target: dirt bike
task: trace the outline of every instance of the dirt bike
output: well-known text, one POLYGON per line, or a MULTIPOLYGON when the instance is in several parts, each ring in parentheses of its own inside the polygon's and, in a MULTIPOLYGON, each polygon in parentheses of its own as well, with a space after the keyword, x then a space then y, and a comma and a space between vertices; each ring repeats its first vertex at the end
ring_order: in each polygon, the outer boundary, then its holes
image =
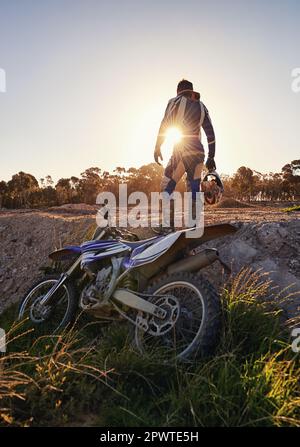
POLYGON ((162 350, 165 355, 184 360, 195 354, 203 356, 211 352, 217 342, 220 325, 220 298, 211 283, 199 274, 200 269, 218 260, 226 267, 220 258, 216 249, 200 249, 203 243, 235 232, 236 228, 230 224, 219 224, 205 227, 202 237, 197 239, 187 237, 194 229, 186 229, 144 240, 138 240, 133 233, 108 226, 102 229, 98 228, 93 240, 86 242, 79 246, 68 246, 50 253, 49 258, 56 263, 66 261, 70 264, 64 273, 47 275, 34 284, 19 303, 18 319, 22 320, 28 317, 31 325, 47 334, 57 333, 73 323, 80 310, 107 321, 120 320, 129 321, 133 326, 135 347, 143 354, 155 353, 162 350))

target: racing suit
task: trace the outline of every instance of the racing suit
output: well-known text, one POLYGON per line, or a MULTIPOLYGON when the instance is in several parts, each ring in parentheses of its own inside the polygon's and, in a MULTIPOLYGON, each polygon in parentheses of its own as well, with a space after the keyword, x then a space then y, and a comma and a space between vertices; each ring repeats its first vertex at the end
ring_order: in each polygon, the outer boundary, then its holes
POLYGON ((196 194, 199 190, 202 170, 204 161, 204 149, 201 140, 201 128, 203 128, 207 138, 208 144, 208 157, 213 159, 215 154, 215 135, 212 123, 206 106, 201 102, 199 93, 191 91, 186 91, 179 94, 168 102, 164 117, 161 123, 156 144, 156 150, 160 152, 160 148, 164 141, 167 128, 174 126, 178 127, 181 131, 183 136, 180 142, 174 146, 173 153, 165 169, 161 187, 162 191, 171 195, 175 189, 176 185, 186 171, 187 176, 187 190, 192 192, 192 200, 196 200, 196 194))

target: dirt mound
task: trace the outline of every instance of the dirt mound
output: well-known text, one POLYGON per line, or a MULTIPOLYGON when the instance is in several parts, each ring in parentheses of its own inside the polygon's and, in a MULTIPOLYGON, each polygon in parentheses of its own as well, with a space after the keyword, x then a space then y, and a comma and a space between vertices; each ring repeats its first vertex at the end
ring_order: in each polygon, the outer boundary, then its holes
MULTIPOLYGON (((287 316, 290 318, 299 316, 300 310, 300 261, 299 257, 300 249, 300 233, 299 218, 288 221, 276 222, 240 223, 238 232, 231 236, 227 236, 210 242, 203 245, 210 247, 217 248, 222 258, 227 264, 231 266, 233 275, 237 274, 243 267, 250 267, 255 271, 260 270, 268 274, 274 288, 271 296, 286 312, 287 316)), ((216 262, 208 267, 202 272, 217 286, 222 287, 224 281, 220 267, 216 262)))
POLYGON ((47 209, 48 212, 52 212, 62 214, 95 214, 97 211, 98 207, 94 205, 90 205, 82 203, 78 203, 80 204, 66 204, 59 206, 51 207, 47 209))
POLYGON ((223 198, 219 203, 215 205, 215 208, 250 208, 253 206, 236 200, 231 198, 223 198))
POLYGON ((36 213, 11 213, 0 218, 0 313, 8 305, 13 302, 19 301, 25 291, 41 273, 39 269, 41 266, 49 264, 48 254, 55 249, 65 245, 73 244, 77 244, 83 241, 87 232, 92 225, 96 225, 94 217, 76 216, 70 216, 67 218, 61 215, 55 216, 34 212, 36 213))

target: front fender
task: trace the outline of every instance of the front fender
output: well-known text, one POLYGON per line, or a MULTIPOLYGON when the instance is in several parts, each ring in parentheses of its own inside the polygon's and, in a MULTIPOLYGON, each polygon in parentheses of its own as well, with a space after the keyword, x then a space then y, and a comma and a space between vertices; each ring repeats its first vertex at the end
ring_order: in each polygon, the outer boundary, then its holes
POLYGON ((68 246, 61 249, 57 250, 54 251, 49 254, 49 258, 54 261, 57 261, 70 260, 80 255, 82 251, 80 247, 78 246, 68 246))

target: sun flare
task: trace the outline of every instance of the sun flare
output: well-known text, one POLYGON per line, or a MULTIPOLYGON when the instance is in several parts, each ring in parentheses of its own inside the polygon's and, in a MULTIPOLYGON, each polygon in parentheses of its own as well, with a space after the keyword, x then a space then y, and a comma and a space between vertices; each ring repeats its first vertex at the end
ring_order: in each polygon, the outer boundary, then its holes
POLYGON ((172 145, 177 144, 182 138, 182 134, 180 130, 176 127, 172 127, 168 129, 166 133, 166 143, 172 145))
POLYGON ((166 165, 173 152, 174 146, 180 142, 182 138, 182 134, 180 130, 176 127, 170 127, 166 132, 165 136, 165 140, 162 146, 162 150, 163 156, 164 161, 163 164, 166 165))

